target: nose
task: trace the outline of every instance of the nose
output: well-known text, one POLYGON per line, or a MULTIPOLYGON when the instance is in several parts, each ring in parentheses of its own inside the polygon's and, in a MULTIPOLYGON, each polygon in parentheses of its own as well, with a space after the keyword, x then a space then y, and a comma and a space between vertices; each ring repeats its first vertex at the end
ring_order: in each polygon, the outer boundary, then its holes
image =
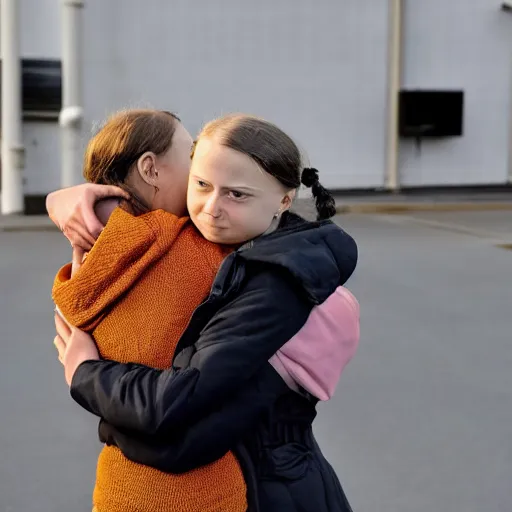
POLYGON ((203 212, 208 215, 212 216, 214 218, 220 217, 221 212, 220 207, 220 203, 219 198, 217 194, 211 194, 205 204, 203 208, 203 212))

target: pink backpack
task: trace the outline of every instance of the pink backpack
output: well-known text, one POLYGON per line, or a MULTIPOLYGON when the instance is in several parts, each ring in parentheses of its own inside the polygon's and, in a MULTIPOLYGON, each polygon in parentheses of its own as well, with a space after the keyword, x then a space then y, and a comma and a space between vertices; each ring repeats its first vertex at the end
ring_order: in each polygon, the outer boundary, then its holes
POLYGON ((270 359, 270 363, 292 390, 298 391, 302 388, 320 400, 326 401, 332 397, 343 370, 355 353, 359 342, 360 332, 360 309, 358 301, 350 291, 343 287, 338 287, 334 293, 322 304, 313 308, 304 327, 270 359))

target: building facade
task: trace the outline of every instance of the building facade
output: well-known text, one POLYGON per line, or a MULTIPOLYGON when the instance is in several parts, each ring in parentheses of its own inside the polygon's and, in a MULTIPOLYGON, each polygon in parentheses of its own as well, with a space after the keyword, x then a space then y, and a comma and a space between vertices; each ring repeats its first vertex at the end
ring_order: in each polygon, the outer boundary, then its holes
MULTIPOLYGON (((145 6, 136 0, 111 0, 105 2, 86 0, 83 12, 84 30, 84 147, 93 130, 111 111, 125 107, 148 106, 177 112, 191 133, 197 132, 203 123, 226 112, 239 111, 254 113, 275 122, 297 140, 311 165, 320 169, 323 181, 332 189, 374 189, 386 186, 389 103, 389 44, 391 25, 388 0, 260 0, 256 3, 243 0, 172 0, 153 0, 145 6)), ((427 123, 420 126, 421 137, 400 137, 397 157, 399 184, 404 187, 505 184, 510 181, 512 90, 512 15, 501 10, 496 0, 403 0, 401 27, 401 88, 407 90, 458 91, 463 93, 462 135, 429 136, 427 123)), ((58 122, 34 118, 24 121, 24 142, 26 150, 25 194, 43 195, 60 186, 60 143, 58 122)), ((22 58, 61 59, 60 3, 56 0, 21 0, 22 58)), ((440 116, 448 107, 436 107, 440 116)))

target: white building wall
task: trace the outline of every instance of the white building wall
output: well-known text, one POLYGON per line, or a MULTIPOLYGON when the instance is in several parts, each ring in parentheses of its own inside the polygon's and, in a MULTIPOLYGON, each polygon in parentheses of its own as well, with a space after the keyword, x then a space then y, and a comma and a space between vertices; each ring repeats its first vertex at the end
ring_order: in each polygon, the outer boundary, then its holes
POLYGON ((381 0, 346 0, 339 2, 324 0, 260 0, 256 2, 245 0, 173 0, 152 0, 150 7, 136 0, 110 0, 106 2, 88 2, 85 13, 87 38, 85 103, 88 125, 103 118, 111 110, 119 107, 148 105, 177 111, 191 132, 197 132, 204 122, 224 113, 232 111, 250 112, 272 120, 294 137, 307 154, 312 165, 319 168, 326 185, 336 188, 381 186, 383 182, 385 135, 387 4, 381 0))
POLYGON ((512 81, 512 16, 500 10, 499 0, 405 0, 404 39, 404 69, 403 84, 405 88, 438 89, 463 89, 465 93, 464 136, 430 141, 425 138, 419 154, 412 140, 402 140, 400 152, 400 175, 403 186, 439 185, 492 184, 506 183, 509 148, 512 81))
MULTIPOLYGON (((387 1, 375 0, 334 2, 330 0, 262 0, 253 3, 246 0, 173 0, 152 0, 150 5, 134 0, 110 0, 106 2, 85 1, 85 146, 92 127, 114 109, 133 106, 150 106, 177 111, 194 134, 206 120, 230 111, 250 112, 269 118, 291 134, 305 151, 311 164, 319 168, 326 184, 333 188, 370 188, 383 186, 385 168, 386 84, 388 20, 387 1)), ((501 11, 496 0, 405 0, 403 88, 461 89, 465 91, 464 137, 423 142, 420 154, 412 141, 401 139, 399 159, 400 180, 404 186, 506 183, 509 158, 512 78, 512 16, 501 11)), ((60 144, 58 123, 25 123, 24 138, 27 151, 26 192, 39 195, 60 186, 60 144)), ((20 0, 22 25, 22 55, 26 58, 60 58, 60 0, 20 0)))
POLYGON ((22 31, 21 36, 21 53, 24 58, 36 58, 59 59, 61 55, 60 24, 60 16, 61 0, 18 0, 20 7, 20 16, 22 31))
POLYGON ((60 137, 59 126, 57 122, 39 121, 26 121, 23 126, 23 140, 25 148, 25 172, 24 191, 25 195, 45 195, 54 190, 60 188, 60 137))

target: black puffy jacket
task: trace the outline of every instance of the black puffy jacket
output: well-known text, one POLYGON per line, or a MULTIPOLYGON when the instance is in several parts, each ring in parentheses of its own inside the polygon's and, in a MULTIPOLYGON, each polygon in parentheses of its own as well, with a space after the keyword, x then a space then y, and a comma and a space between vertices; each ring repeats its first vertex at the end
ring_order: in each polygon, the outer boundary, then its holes
POLYGON ((78 368, 73 378, 71 395, 81 406, 100 417, 100 440, 118 446, 129 459, 164 471, 176 473, 185 472, 218 459, 231 449, 236 454, 242 466, 248 489, 249 510, 265 512, 346 512, 351 510, 335 473, 323 456, 312 433, 316 399, 291 391, 267 361, 278 350, 302 328, 313 306, 321 303, 351 276, 357 261, 357 248, 353 239, 330 221, 308 222, 293 214, 285 214, 277 231, 250 242, 227 257, 219 270, 207 300, 197 308, 177 347, 172 369, 162 371, 135 364, 123 364, 111 361, 86 361, 78 368))

